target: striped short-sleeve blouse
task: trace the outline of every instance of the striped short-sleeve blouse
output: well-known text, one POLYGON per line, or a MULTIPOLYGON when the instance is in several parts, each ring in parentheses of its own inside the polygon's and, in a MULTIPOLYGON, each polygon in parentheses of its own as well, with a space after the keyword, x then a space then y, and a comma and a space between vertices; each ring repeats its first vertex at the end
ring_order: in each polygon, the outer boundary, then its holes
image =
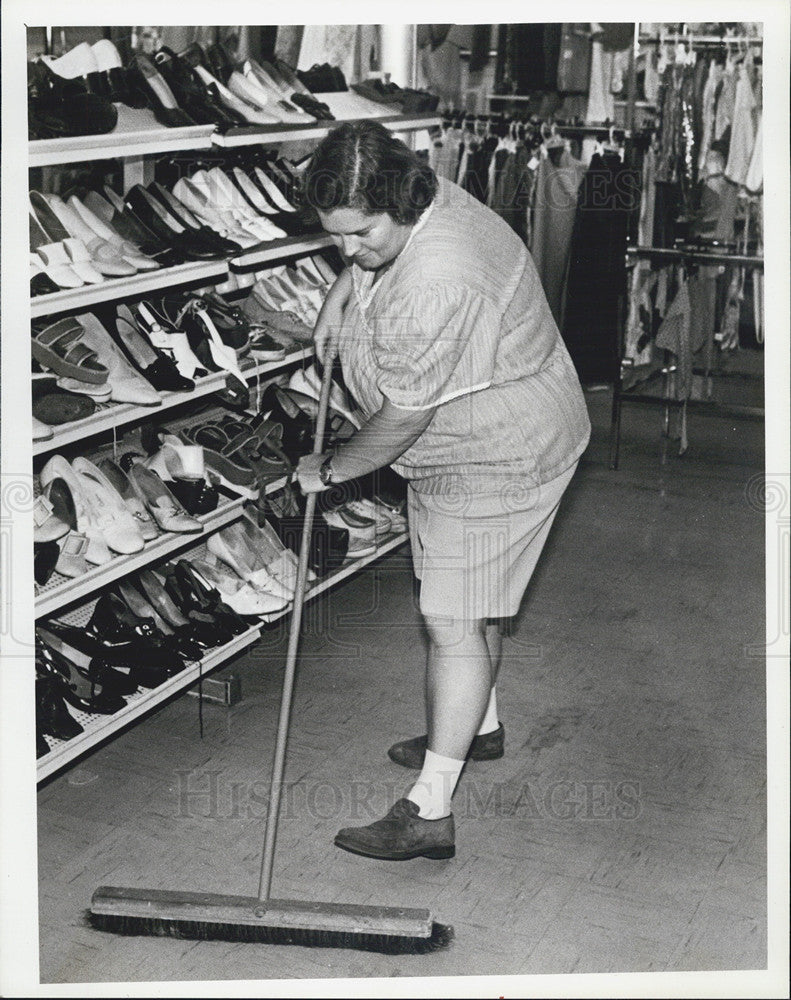
POLYGON ((406 246, 385 271, 376 275, 351 265, 354 291, 346 308, 339 351, 346 383, 367 417, 379 410, 385 396, 396 406, 411 409, 438 408, 426 431, 392 466, 420 493, 496 492, 508 481, 535 487, 556 477, 576 461, 589 441, 590 424, 576 372, 553 319, 532 260, 521 240, 502 219, 453 183, 440 178, 436 198, 414 228, 406 246))

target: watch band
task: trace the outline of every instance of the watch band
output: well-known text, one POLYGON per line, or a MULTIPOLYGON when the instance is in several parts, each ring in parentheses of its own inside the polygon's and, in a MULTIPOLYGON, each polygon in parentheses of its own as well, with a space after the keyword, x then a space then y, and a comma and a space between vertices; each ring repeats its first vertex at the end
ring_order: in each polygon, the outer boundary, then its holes
POLYGON ((333 455, 329 455, 324 461, 320 467, 319 472, 319 478, 324 486, 331 485, 333 481, 332 476, 332 469, 331 464, 333 455))

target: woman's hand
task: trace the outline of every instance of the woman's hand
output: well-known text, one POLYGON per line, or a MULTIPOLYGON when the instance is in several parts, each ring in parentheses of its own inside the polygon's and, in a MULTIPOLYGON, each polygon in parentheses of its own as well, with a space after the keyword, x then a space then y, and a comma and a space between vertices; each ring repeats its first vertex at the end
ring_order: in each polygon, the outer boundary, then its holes
POLYGON ((319 471, 327 456, 323 454, 310 454, 300 458, 296 470, 296 477, 303 494, 316 493, 323 491, 327 488, 320 480, 319 471))

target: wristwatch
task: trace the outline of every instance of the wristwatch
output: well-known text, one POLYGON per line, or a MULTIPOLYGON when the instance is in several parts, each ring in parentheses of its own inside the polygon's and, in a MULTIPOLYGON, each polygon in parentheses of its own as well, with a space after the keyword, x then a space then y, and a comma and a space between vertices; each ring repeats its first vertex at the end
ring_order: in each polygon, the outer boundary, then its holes
POLYGON ((331 485, 333 483, 331 462, 333 455, 329 455, 323 462, 319 469, 318 475, 322 485, 327 486, 331 485))

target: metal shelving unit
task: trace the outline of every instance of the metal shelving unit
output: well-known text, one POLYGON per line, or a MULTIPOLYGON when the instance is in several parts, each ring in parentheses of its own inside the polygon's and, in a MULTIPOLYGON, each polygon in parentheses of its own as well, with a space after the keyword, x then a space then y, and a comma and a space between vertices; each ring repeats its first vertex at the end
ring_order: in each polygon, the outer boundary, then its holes
POLYGON ((122 131, 96 135, 34 140, 29 141, 29 165, 30 169, 79 162, 86 162, 108 159, 122 159, 194 149, 211 149, 215 126, 210 124, 177 128, 159 127, 136 132, 122 131))
MULTIPOLYGON (((103 565, 91 567, 90 571, 73 580, 56 573, 41 590, 35 602, 36 618, 49 617, 62 608, 75 603, 116 580, 140 569, 181 549, 194 545, 208 534, 235 520, 241 515, 244 498, 237 497, 227 500, 210 513, 199 517, 203 531, 189 534, 165 532, 146 544, 142 550, 131 555, 119 555, 103 565)), ((282 485, 282 481, 272 485, 272 491, 282 485)))
MULTIPOLYGON (((261 625, 256 625, 223 647, 210 651, 200 662, 191 665, 155 689, 139 691, 128 698, 125 707, 110 716, 88 714, 69 706, 69 711, 83 727, 84 732, 66 742, 47 736, 50 752, 37 761, 37 781, 44 780, 172 697, 185 690, 255 642, 261 635, 261 625)), ((348 562, 337 571, 312 586, 306 594, 306 601, 311 600, 339 584, 383 556, 402 546, 408 537, 405 533, 399 533, 381 544, 370 556, 348 562)), ((89 619, 95 602, 89 602, 71 614, 63 616, 65 621, 76 626, 85 625, 89 619)), ((290 607, 272 616, 262 617, 262 621, 270 623, 287 616, 292 611, 290 607)))
MULTIPOLYGON (((130 404, 106 404, 89 417, 54 428, 54 437, 34 442, 33 455, 37 456, 58 450, 72 443, 154 416, 158 417, 164 412, 212 394, 222 389, 225 383, 226 372, 215 372, 199 380, 192 392, 163 392, 161 406, 152 407, 130 404)), ((243 366, 242 372, 248 380, 288 367, 291 364, 312 357, 314 352, 312 346, 290 352, 282 361, 252 362, 243 366)))
MULTIPOLYGON (((310 126, 286 126, 252 130, 224 136, 207 127, 36 141, 29 143, 29 166, 33 168, 104 159, 126 159, 125 165, 139 170, 144 158, 179 150, 275 144, 288 141, 323 138, 333 123, 310 126)), ((217 283, 227 278, 229 271, 252 271, 282 259, 306 254, 330 245, 330 238, 322 234, 270 241, 227 260, 194 263, 33 298, 30 317, 36 318, 89 308, 98 303, 139 296, 173 285, 217 283)), ((214 511, 201 518, 203 531, 191 535, 163 533, 134 555, 118 557, 74 580, 55 575, 36 599, 36 618, 63 612, 63 619, 83 627, 90 618, 96 591, 122 577, 200 543, 207 535, 241 517, 244 499, 230 496, 214 511)), ((111 716, 89 715, 70 709, 85 730, 68 742, 46 737, 51 750, 37 761, 37 780, 45 780, 223 664, 258 639, 262 628, 257 624, 225 646, 211 652, 155 689, 141 691, 129 697, 123 709, 111 716)), ((89 418, 56 429, 52 438, 34 443, 33 455, 42 455, 78 441, 134 423, 205 397, 222 388, 224 373, 208 375, 189 393, 162 393, 162 406, 105 405, 89 418)), ((305 598, 310 601, 405 542, 405 533, 384 540, 371 556, 349 562, 310 588, 305 598)), ((438 115, 389 115, 383 107, 375 117, 394 131, 412 131, 440 124, 438 115)), ((310 357, 314 352, 312 346, 298 349, 279 361, 251 363, 242 370, 246 378, 252 379, 310 357)), ((266 485, 267 494, 284 486, 284 478, 266 485)), ((290 613, 290 607, 262 621, 274 621, 290 613)))

